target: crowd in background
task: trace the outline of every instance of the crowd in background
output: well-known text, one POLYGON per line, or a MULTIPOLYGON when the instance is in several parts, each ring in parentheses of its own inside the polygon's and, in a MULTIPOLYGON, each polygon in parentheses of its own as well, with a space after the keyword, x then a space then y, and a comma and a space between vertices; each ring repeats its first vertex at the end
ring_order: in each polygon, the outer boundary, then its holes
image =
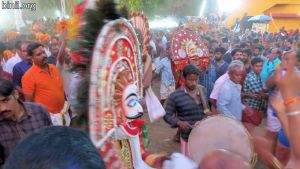
MULTIPOLYGON (((222 114, 243 122, 251 133, 253 130, 253 126, 263 127, 267 132, 263 139, 269 140, 269 144, 264 148, 269 150, 283 165, 287 164, 290 157, 290 145, 288 139, 287 123, 278 111, 277 104, 280 104, 272 99, 278 92, 279 88, 275 80, 275 71, 281 67, 282 72, 285 72, 287 66, 300 68, 300 51, 299 30, 285 30, 284 27, 278 32, 273 33, 269 32, 257 32, 254 30, 246 30, 239 32, 234 32, 224 28, 218 27, 206 32, 200 32, 199 35, 209 50, 210 64, 206 70, 200 70, 199 73, 191 68, 187 69, 187 73, 198 75, 198 84, 204 87, 208 103, 211 109, 211 114, 222 114), (266 124, 261 123, 266 118, 266 124)), ((152 49, 157 49, 152 55, 155 61, 156 73, 161 73, 161 81, 160 92, 162 104, 165 103, 166 113, 165 120, 172 127, 179 127, 177 134, 173 137, 175 141, 181 142, 181 149, 182 153, 187 154, 185 146, 187 141, 188 135, 196 121, 202 120, 205 113, 205 107, 201 106, 200 116, 195 117, 195 113, 186 112, 185 107, 193 107, 197 100, 189 102, 189 97, 186 99, 184 94, 180 94, 180 88, 175 89, 179 79, 175 79, 172 73, 171 62, 170 42, 172 37, 172 31, 156 31, 152 39, 152 49)), ((184 83, 184 90, 194 98, 192 92, 189 92, 188 86, 192 82, 184 83)), ((256 147, 258 152, 261 145, 267 145, 263 142, 257 141, 256 147)), ((260 159, 268 155, 262 153, 260 159)), ((253 135, 258 140, 262 138, 259 136, 253 135)), ((266 162, 269 167, 275 164, 266 162)), ((189 109, 189 111, 197 112, 197 107, 195 110, 189 109)), ((184 76, 187 82, 189 76, 184 76)))

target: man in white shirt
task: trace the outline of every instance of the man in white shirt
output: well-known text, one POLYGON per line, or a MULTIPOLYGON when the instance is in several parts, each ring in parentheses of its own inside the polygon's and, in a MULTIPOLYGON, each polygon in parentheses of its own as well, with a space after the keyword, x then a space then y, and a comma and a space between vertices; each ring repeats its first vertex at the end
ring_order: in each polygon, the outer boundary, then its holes
POLYGON ((163 35, 161 40, 162 46, 164 49, 165 51, 167 49, 167 45, 168 41, 165 35, 163 35))
MULTIPOLYGON (((225 82, 229 80, 229 76, 227 71, 226 73, 219 77, 216 81, 214 85, 214 87, 210 95, 210 99, 212 112, 214 114, 218 114, 216 107, 217 108, 216 102, 218 98, 219 93, 222 86, 225 82)), ((231 54, 232 54, 232 61, 229 66, 232 64, 236 64, 236 60, 242 61, 242 50, 240 49, 234 49, 231 54)), ((241 63, 241 66, 244 67, 244 64, 240 62, 237 62, 238 64, 241 63)))
POLYGON ((221 92, 218 93, 217 104, 217 108, 219 113, 240 121, 242 118, 242 112, 245 108, 245 107, 241 102, 241 86, 240 84, 243 78, 244 72, 244 67, 242 62, 240 61, 234 61, 229 65, 228 70, 228 75, 229 79, 224 82, 220 89, 221 92))
POLYGON ((150 40, 151 52, 151 57, 154 58, 156 57, 157 53, 157 51, 155 43, 153 39, 150 40))
POLYGON ((15 56, 14 56, 8 60, 3 68, 3 70, 11 74, 13 74, 13 69, 15 65, 23 60, 23 58, 26 58, 27 52, 27 48, 28 44, 27 42, 17 41, 15 45, 16 51, 16 52, 15 56))

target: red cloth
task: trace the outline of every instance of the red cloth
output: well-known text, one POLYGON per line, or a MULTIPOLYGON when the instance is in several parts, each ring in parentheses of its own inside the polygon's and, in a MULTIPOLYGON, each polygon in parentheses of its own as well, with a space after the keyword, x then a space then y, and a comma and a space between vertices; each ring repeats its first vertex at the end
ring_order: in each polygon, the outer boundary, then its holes
POLYGON ((73 15, 79 14, 83 14, 88 4, 87 2, 89 2, 85 0, 85 1, 82 2, 75 6, 73 10, 73 15))
POLYGON ((251 109, 251 111, 247 111, 243 110, 242 115, 242 122, 244 123, 248 123, 252 124, 256 126, 259 126, 261 124, 263 117, 261 113, 262 112, 256 111, 258 110, 251 109))
POLYGON ((182 86, 183 84, 184 86, 185 80, 183 76, 181 76, 180 79, 179 79, 177 84, 176 85, 176 89, 182 86))
POLYGON ((70 57, 73 63, 77 65, 80 64, 87 64, 88 61, 85 57, 78 53, 71 53, 71 56, 70 57))
POLYGON ((12 75, 4 71, 0 71, 0 77, 8 80, 12 81, 12 75))

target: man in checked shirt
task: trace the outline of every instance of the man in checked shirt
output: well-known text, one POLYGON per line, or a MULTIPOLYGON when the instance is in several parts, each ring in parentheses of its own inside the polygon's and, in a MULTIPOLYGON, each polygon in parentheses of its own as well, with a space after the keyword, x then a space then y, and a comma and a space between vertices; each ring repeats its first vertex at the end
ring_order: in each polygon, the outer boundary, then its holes
POLYGON ((260 74, 262 70, 263 61, 261 58, 257 57, 251 60, 251 71, 247 76, 244 82, 243 91, 244 96, 245 100, 244 100, 246 104, 250 106, 252 108, 259 111, 263 111, 266 103, 265 104, 267 97, 268 99, 268 94, 266 93, 265 92, 263 88, 263 83, 260 77, 260 74))
POLYGON ((48 126, 52 125, 49 114, 46 108, 39 104, 25 102, 19 101, 19 95, 12 82, 2 78, 0 78, 0 143, 2 148, 4 152, 1 157, 2 165, 5 160, 20 140, 21 138, 39 130, 44 126, 48 126))

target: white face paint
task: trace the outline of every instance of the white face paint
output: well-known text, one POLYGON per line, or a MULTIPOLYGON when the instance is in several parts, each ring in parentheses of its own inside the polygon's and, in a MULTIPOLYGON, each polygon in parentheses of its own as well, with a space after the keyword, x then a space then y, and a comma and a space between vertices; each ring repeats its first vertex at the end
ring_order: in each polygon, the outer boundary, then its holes
POLYGON ((126 114, 126 118, 130 119, 134 119, 138 118, 142 116, 143 110, 142 106, 139 104, 138 99, 139 99, 137 95, 137 86, 132 84, 131 84, 127 86, 123 93, 122 100, 124 101, 122 102, 123 112, 124 110, 126 114))

